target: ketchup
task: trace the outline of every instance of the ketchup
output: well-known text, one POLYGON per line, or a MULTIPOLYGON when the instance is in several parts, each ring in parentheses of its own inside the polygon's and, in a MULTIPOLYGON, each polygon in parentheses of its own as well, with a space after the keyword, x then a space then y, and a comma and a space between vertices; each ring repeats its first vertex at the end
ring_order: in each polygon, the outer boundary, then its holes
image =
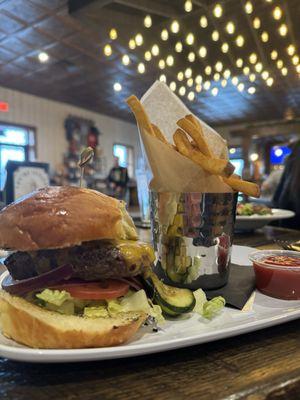
POLYGON ((254 260, 253 264, 256 277, 256 288, 266 295, 282 299, 291 300, 300 300, 300 257, 291 255, 281 255, 272 255, 258 259, 260 260, 254 260))

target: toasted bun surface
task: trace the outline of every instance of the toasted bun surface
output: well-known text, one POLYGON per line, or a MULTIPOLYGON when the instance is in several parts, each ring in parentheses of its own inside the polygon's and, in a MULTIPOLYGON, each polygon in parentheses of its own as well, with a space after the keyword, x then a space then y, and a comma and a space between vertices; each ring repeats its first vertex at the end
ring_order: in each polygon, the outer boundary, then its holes
POLYGON ((28 251, 51 248, 60 248, 79 245, 83 242, 101 239, 137 239, 137 234, 132 220, 125 208, 124 203, 93 190, 66 186, 60 187, 48 187, 34 192, 9 205, 0 212, 0 248, 10 249, 22 251, 28 251))
POLYGON ((127 341, 131 338, 146 319, 146 314, 135 312, 120 314, 114 318, 100 318, 92 319, 75 316, 69 316, 46 310, 43 309, 19 297, 12 296, 0 289, 0 317, 2 333, 7 337, 33 348, 56 349, 103 347, 119 345, 127 341))

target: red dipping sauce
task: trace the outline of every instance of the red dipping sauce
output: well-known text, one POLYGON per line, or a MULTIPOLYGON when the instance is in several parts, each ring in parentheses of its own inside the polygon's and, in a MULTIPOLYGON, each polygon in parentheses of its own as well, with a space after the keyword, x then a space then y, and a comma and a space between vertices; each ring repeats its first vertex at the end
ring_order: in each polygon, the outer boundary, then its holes
POLYGON ((278 250, 267 250, 263 251, 258 251, 251 254, 249 258, 253 263, 256 279, 256 286, 259 291, 269 296, 287 300, 300 300, 300 253, 292 251, 278 250))

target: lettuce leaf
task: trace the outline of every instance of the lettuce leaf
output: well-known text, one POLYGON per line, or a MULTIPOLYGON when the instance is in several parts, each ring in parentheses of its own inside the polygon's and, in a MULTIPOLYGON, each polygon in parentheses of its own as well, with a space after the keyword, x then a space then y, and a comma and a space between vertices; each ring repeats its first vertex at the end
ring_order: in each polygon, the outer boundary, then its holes
POLYGON ((102 318, 109 317, 109 313, 106 307, 104 306, 97 306, 95 307, 86 307, 85 306, 83 315, 84 317, 93 318, 102 318))
POLYGON ((226 303, 224 298, 220 296, 218 296, 205 303, 204 303, 203 307, 202 316, 207 319, 211 319, 214 317, 222 310, 226 303))

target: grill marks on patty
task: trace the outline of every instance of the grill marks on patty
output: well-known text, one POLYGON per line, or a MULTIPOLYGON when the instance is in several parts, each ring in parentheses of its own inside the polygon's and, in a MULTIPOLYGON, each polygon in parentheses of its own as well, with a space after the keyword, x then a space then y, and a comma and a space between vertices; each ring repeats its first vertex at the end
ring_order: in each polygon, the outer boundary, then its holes
POLYGON ((19 280, 33 277, 49 271, 62 265, 68 263, 72 264, 75 272, 73 276, 79 278, 86 280, 91 280, 134 276, 140 273, 143 269, 142 265, 132 264, 128 266, 120 250, 108 241, 102 240, 83 243, 81 246, 76 246, 62 249, 42 250, 34 252, 16 252, 10 255, 4 262, 8 270, 13 278, 19 280))

